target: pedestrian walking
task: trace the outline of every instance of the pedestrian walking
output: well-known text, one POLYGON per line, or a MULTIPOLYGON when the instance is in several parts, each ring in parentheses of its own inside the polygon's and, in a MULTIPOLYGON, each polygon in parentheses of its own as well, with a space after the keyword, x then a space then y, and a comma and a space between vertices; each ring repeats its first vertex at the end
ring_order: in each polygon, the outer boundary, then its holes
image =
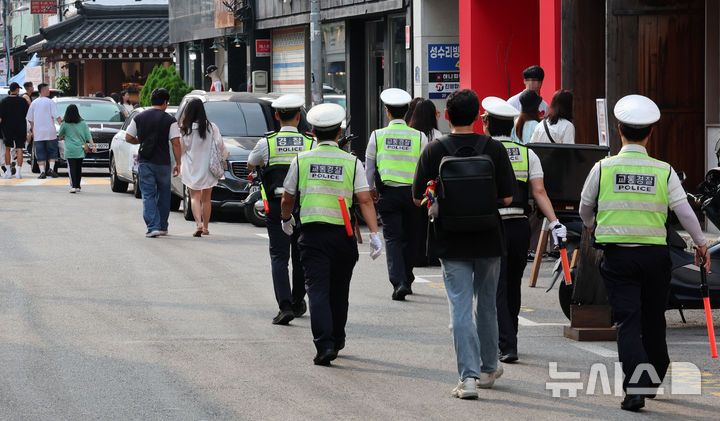
POLYGON ((412 99, 408 93, 400 89, 392 88, 383 91, 380 96, 385 106, 385 110, 390 122, 386 128, 375 130, 370 136, 366 150, 366 175, 372 198, 377 202, 379 212, 383 222, 383 234, 386 245, 386 254, 389 279, 393 289, 391 299, 402 302, 408 294, 412 294, 412 284, 414 280, 413 269, 415 257, 413 252, 418 228, 421 224, 421 214, 413 204, 411 186, 420 154, 427 144, 427 137, 423 133, 408 126, 403 119, 408 110, 408 104, 412 99))
POLYGON ((138 159, 138 181, 142 195, 143 207, 143 217, 147 228, 146 237, 152 238, 168 234, 168 220, 170 209, 170 190, 171 176, 178 176, 181 171, 181 150, 180 139, 181 135, 176 119, 165 112, 171 97, 165 88, 157 88, 151 92, 151 107, 136 116, 126 130, 126 142, 133 144, 139 144, 138 159), (176 163, 175 167, 171 169, 170 149, 168 145, 172 142, 172 151, 176 163))
POLYGON ((130 99, 130 95, 128 91, 124 90, 120 92, 121 104, 129 114, 134 108, 134 107, 130 99))
POLYGON ((22 178, 23 151, 25 147, 27 135, 26 124, 26 117, 29 106, 23 98, 18 96, 20 87, 16 82, 12 82, 9 87, 9 95, 0 102, 0 126, 2 131, 4 146, 4 158, 6 165, 6 170, 4 178, 8 179, 12 177, 11 168, 12 159, 10 150, 15 149, 16 171, 15 175, 17 179, 22 178))
POLYGON ((269 134, 258 142, 248 158, 248 167, 262 172, 262 188, 267 198, 268 210, 265 217, 269 240, 269 250, 271 262, 271 270, 276 300, 280 311, 272 320, 273 324, 286 325, 296 317, 302 316, 307 310, 305 299, 305 277, 301 262, 298 241, 299 232, 295 232, 292 236, 288 236, 283 232, 281 222, 281 202, 284 181, 291 163, 299 153, 311 150, 314 145, 314 139, 311 133, 300 133, 298 129, 301 119, 301 110, 305 101, 301 96, 294 94, 286 94, 273 101, 272 105, 275 110, 275 117, 280 121, 281 127, 279 132, 269 134), (288 264, 292 259, 292 283, 291 285, 288 264))
POLYGON ((544 143, 575 144, 575 129, 572 122, 573 118, 573 96, 571 92, 562 89, 555 92, 551 101, 550 109, 548 115, 534 129, 530 142, 533 143, 544 143))
POLYGON ((70 104, 67 108, 61 125, 58 131, 58 138, 64 138, 64 155, 68 165, 68 169, 70 185, 69 193, 78 193, 81 189, 82 167, 83 158, 85 158, 85 149, 84 145, 88 142, 93 153, 97 152, 89 127, 79 114, 78 107, 74 104, 70 104))
POLYGON ((513 120, 520 113, 507 102, 497 97, 487 97, 482 102, 482 108, 487 112, 483 116, 483 126, 485 134, 502 143, 506 148, 516 179, 515 189, 512 196, 512 203, 499 209, 502 221, 507 254, 502 257, 496 300, 499 337, 500 361, 504 363, 511 363, 518 360, 518 348, 517 344, 518 320, 521 304, 521 282, 527 262, 526 258, 530 240, 530 226, 527 218, 530 213, 529 198, 532 196, 537 206, 550 222, 550 228, 556 246, 567 237, 566 227, 561 224, 556 216, 544 186, 542 165, 537 155, 525 146, 511 141, 510 134, 513 127, 513 120))
POLYGON ((220 92, 224 91, 224 86, 219 76, 218 71, 218 67, 215 65, 209 65, 206 70, 205 76, 211 79, 211 87, 210 92, 220 92))
POLYGON ((417 206, 421 205, 429 181, 435 181, 441 189, 437 193, 439 197, 435 204, 439 209, 428 229, 427 254, 440 259, 449 305, 457 364, 460 380, 451 395, 460 398, 477 398, 477 387, 490 388, 503 373, 503 368, 498 359, 498 327, 496 307, 496 295, 502 256, 506 254, 506 250, 498 207, 510 205, 515 187, 515 177, 506 149, 501 143, 487 136, 473 133, 473 124, 478 121, 479 99, 472 90, 465 89, 454 92, 448 96, 445 115, 450 124, 451 134, 429 144, 420 157, 413 185, 413 197, 417 206))
POLYGON ((436 108, 434 102, 428 99, 424 99, 418 104, 416 106, 409 122, 409 126, 425 134, 429 143, 441 137, 442 135, 438 128, 438 119, 440 115, 440 111, 436 108))
MULTIPOLYGON (((538 65, 527 67, 523 72, 523 82, 525 86, 525 90, 509 98, 507 102, 515 108, 517 109, 521 109, 520 97, 524 91, 533 91, 538 95, 540 95, 540 91, 544 80, 544 70, 538 65)), ((543 118, 548 115, 549 109, 548 104, 543 99, 539 106, 539 117, 543 118)))
POLYGON ((182 182, 188 189, 190 193, 192 212, 196 225, 194 236, 209 235, 209 224, 212 208, 211 197, 213 188, 217 183, 219 178, 210 171, 211 157, 214 151, 218 151, 224 165, 226 166, 226 160, 229 155, 218 127, 207 119, 203 103, 200 99, 192 99, 186 106, 179 124, 182 136, 181 141, 182 152, 181 167, 182 182))
POLYGON ((614 109, 623 146, 617 155, 597 162, 587 177, 581 196, 580 213, 586 229, 594 228, 595 243, 605 251, 600 267, 617 328, 617 343, 619 358, 624 373, 623 388, 625 395, 620 407, 625 410, 636 411, 645 406, 645 397, 654 398, 670 363, 667 346, 665 313, 671 275, 671 261, 666 239, 668 208, 673 211, 696 245, 695 263, 704 258, 705 269, 709 272, 711 260, 704 235, 674 169, 669 164, 647 156, 647 148, 654 124, 661 118, 660 110, 651 99, 638 95, 628 95, 618 101, 614 109))
POLYGON ((355 196, 363 217, 370 231, 370 258, 375 259, 381 254, 382 242, 379 236, 375 211, 364 174, 363 164, 354 156, 339 149, 337 143, 342 131, 340 126, 346 115, 344 108, 337 104, 326 103, 314 106, 307 114, 307 120, 312 126, 319 145, 315 149, 300 154, 292 161, 285 181, 281 205, 283 231, 290 236, 294 233, 296 221, 293 215, 296 199, 299 203, 300 232, 299 243, 310 309, 311 327, 317 352, 313 360, 314 364, 328 366, 345 346, 349 288, 353 269, 358 259, 357 241, 352 230, 350 219, 347 215, 355 196))
POLYGON ((521 93, 520 98, 521 109, 519 114, 512 129, 511 136, 512 141, 517 143, 526 144, 530 142, 535 128, 540 121, 539 112, 539 106, 543 100, 534 90, 527 90, 521 93))
POLYGON ((47 84, 43 83, 38 85, 38 88, 40 96, 34 101, 30 105, 25 119, 30 123, 30 131, 33 137, 33 145, 35 152, 35 158, 39 168, 40 174, 38 178, 43 179, 48 175, 56 179, 58 176, 54 169, 55 163, 59 155, 57 130, 55 124, 61 124, 62 120, 59 115, 56 103, 49 98, 50 90, 47 84), (47 162, 47 171, 45 166, 47 162))
POLYGON ((28 81, 23 84, 25 91, 25 92, 22 96, 26 101, 29 107, 30 103, 31 105, 32 99, 32 94, 34 91, 34 87, 33 82, 29 81, 28 81))

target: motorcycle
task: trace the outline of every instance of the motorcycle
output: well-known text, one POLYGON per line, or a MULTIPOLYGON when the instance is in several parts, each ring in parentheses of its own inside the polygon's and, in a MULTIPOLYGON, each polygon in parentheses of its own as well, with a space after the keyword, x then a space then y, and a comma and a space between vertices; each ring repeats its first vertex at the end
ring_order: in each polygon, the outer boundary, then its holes
MULTIPOLYGON (((685 241, 671 225, 677 220, 671 213, 669 220, 668 243, 672 264, 672 268, 667 310, 679 310, 682 321, 686 322, 683 310, 704 308, 700 287, 700 270, 694 263, 694 253, 689 252, 685 241)), ((593 272, 593 277, 599 276, 597 267, 587 269, 581 274, 577 267, 571 269, 572 284, 566 284, 560 259, 558 259, 553 268, 552 282, 546 292, 550 291, 559 280, 559 303, 564 314, 570 319, 570 304, 601 304, 606 303, 606 297, 601 297, 605 302, 600 302, 583 300, 582 296, 592 296, 605 295, 603 286, 589 292, 576 290, 577 281, 576 277, 593 272)), ((709 170, 704 181, 698 186, 699 194, 687 194, 689 202, 693 208, 704 213, 708 220, 720 228, 720 167, 709 170)), ((568 254, 572 255, 573 250, 583 247, 589 247, 589 239, 582 239, 588 234, 583 230, 582 222, 567 221, 560 219, 568 228, 568 254)), ((720 269, 707 275, 711 303, 720 303, 720 269)), ((720 243, 709 246, 712 268, 720 268, 720 243)), ((590 257, 590 266, 597 266, 601 257, 601 252, 594 250, 594 255, 590 257)))

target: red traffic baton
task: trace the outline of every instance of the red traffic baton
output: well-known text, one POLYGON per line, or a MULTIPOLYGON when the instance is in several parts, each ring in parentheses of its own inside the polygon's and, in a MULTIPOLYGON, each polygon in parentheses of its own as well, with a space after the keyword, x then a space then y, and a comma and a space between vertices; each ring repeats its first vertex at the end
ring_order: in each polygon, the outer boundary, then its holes
POLYGON ((565 281, 565 285, 571 285, 572 283, 570 269, 566 246, 566 240, 561 240, 559 248, 563 269, 565 281))
POLYGON ((712 318, 711 307, 709 299, 709 287, 707 283, 707 275, 704 263, 704 258, 700 258, 700 267, 701 283, 700 287, 703 300, 709 339, 712 358, 718 358, 714 328, 712 318))
POLYGON ((353 237, 354 232, 353 228, 351 224, 350 218, 344 197, 340 196, 338 198, 347 234, 349 237, 353 237))

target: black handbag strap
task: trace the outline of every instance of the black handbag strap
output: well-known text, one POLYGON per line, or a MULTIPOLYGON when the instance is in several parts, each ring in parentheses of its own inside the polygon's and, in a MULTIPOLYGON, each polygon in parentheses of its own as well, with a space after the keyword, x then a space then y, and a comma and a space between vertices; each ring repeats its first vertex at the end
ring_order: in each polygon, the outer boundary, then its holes
POLYGON ((552 137, 549 130, 547 122, 547 118, 543 120, 543 125, 546 133, 551 143, 556 143, 552 137))

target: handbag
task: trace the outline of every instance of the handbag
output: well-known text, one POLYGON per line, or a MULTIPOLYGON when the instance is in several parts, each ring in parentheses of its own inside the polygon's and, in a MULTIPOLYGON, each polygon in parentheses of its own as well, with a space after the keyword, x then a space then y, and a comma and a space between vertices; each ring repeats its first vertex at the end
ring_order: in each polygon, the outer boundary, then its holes
POLYGON ((74 127, 68 124, 67 126, 70 127, 70 128, 79 139, 83 140, 82 146, 83 151, 87 154, 88 153, 90 152, 90 147, 88 143, 84 141, 81 136, 80 137, 74 128, 74 127))
POLYGON ((219 179, 223 177, 224 175, 223 157, 221 152, 217 145, 217 143, 213 137, 212 142, 212 146, 210 156, 209 169, 211 173, 215 178, 219 179))

